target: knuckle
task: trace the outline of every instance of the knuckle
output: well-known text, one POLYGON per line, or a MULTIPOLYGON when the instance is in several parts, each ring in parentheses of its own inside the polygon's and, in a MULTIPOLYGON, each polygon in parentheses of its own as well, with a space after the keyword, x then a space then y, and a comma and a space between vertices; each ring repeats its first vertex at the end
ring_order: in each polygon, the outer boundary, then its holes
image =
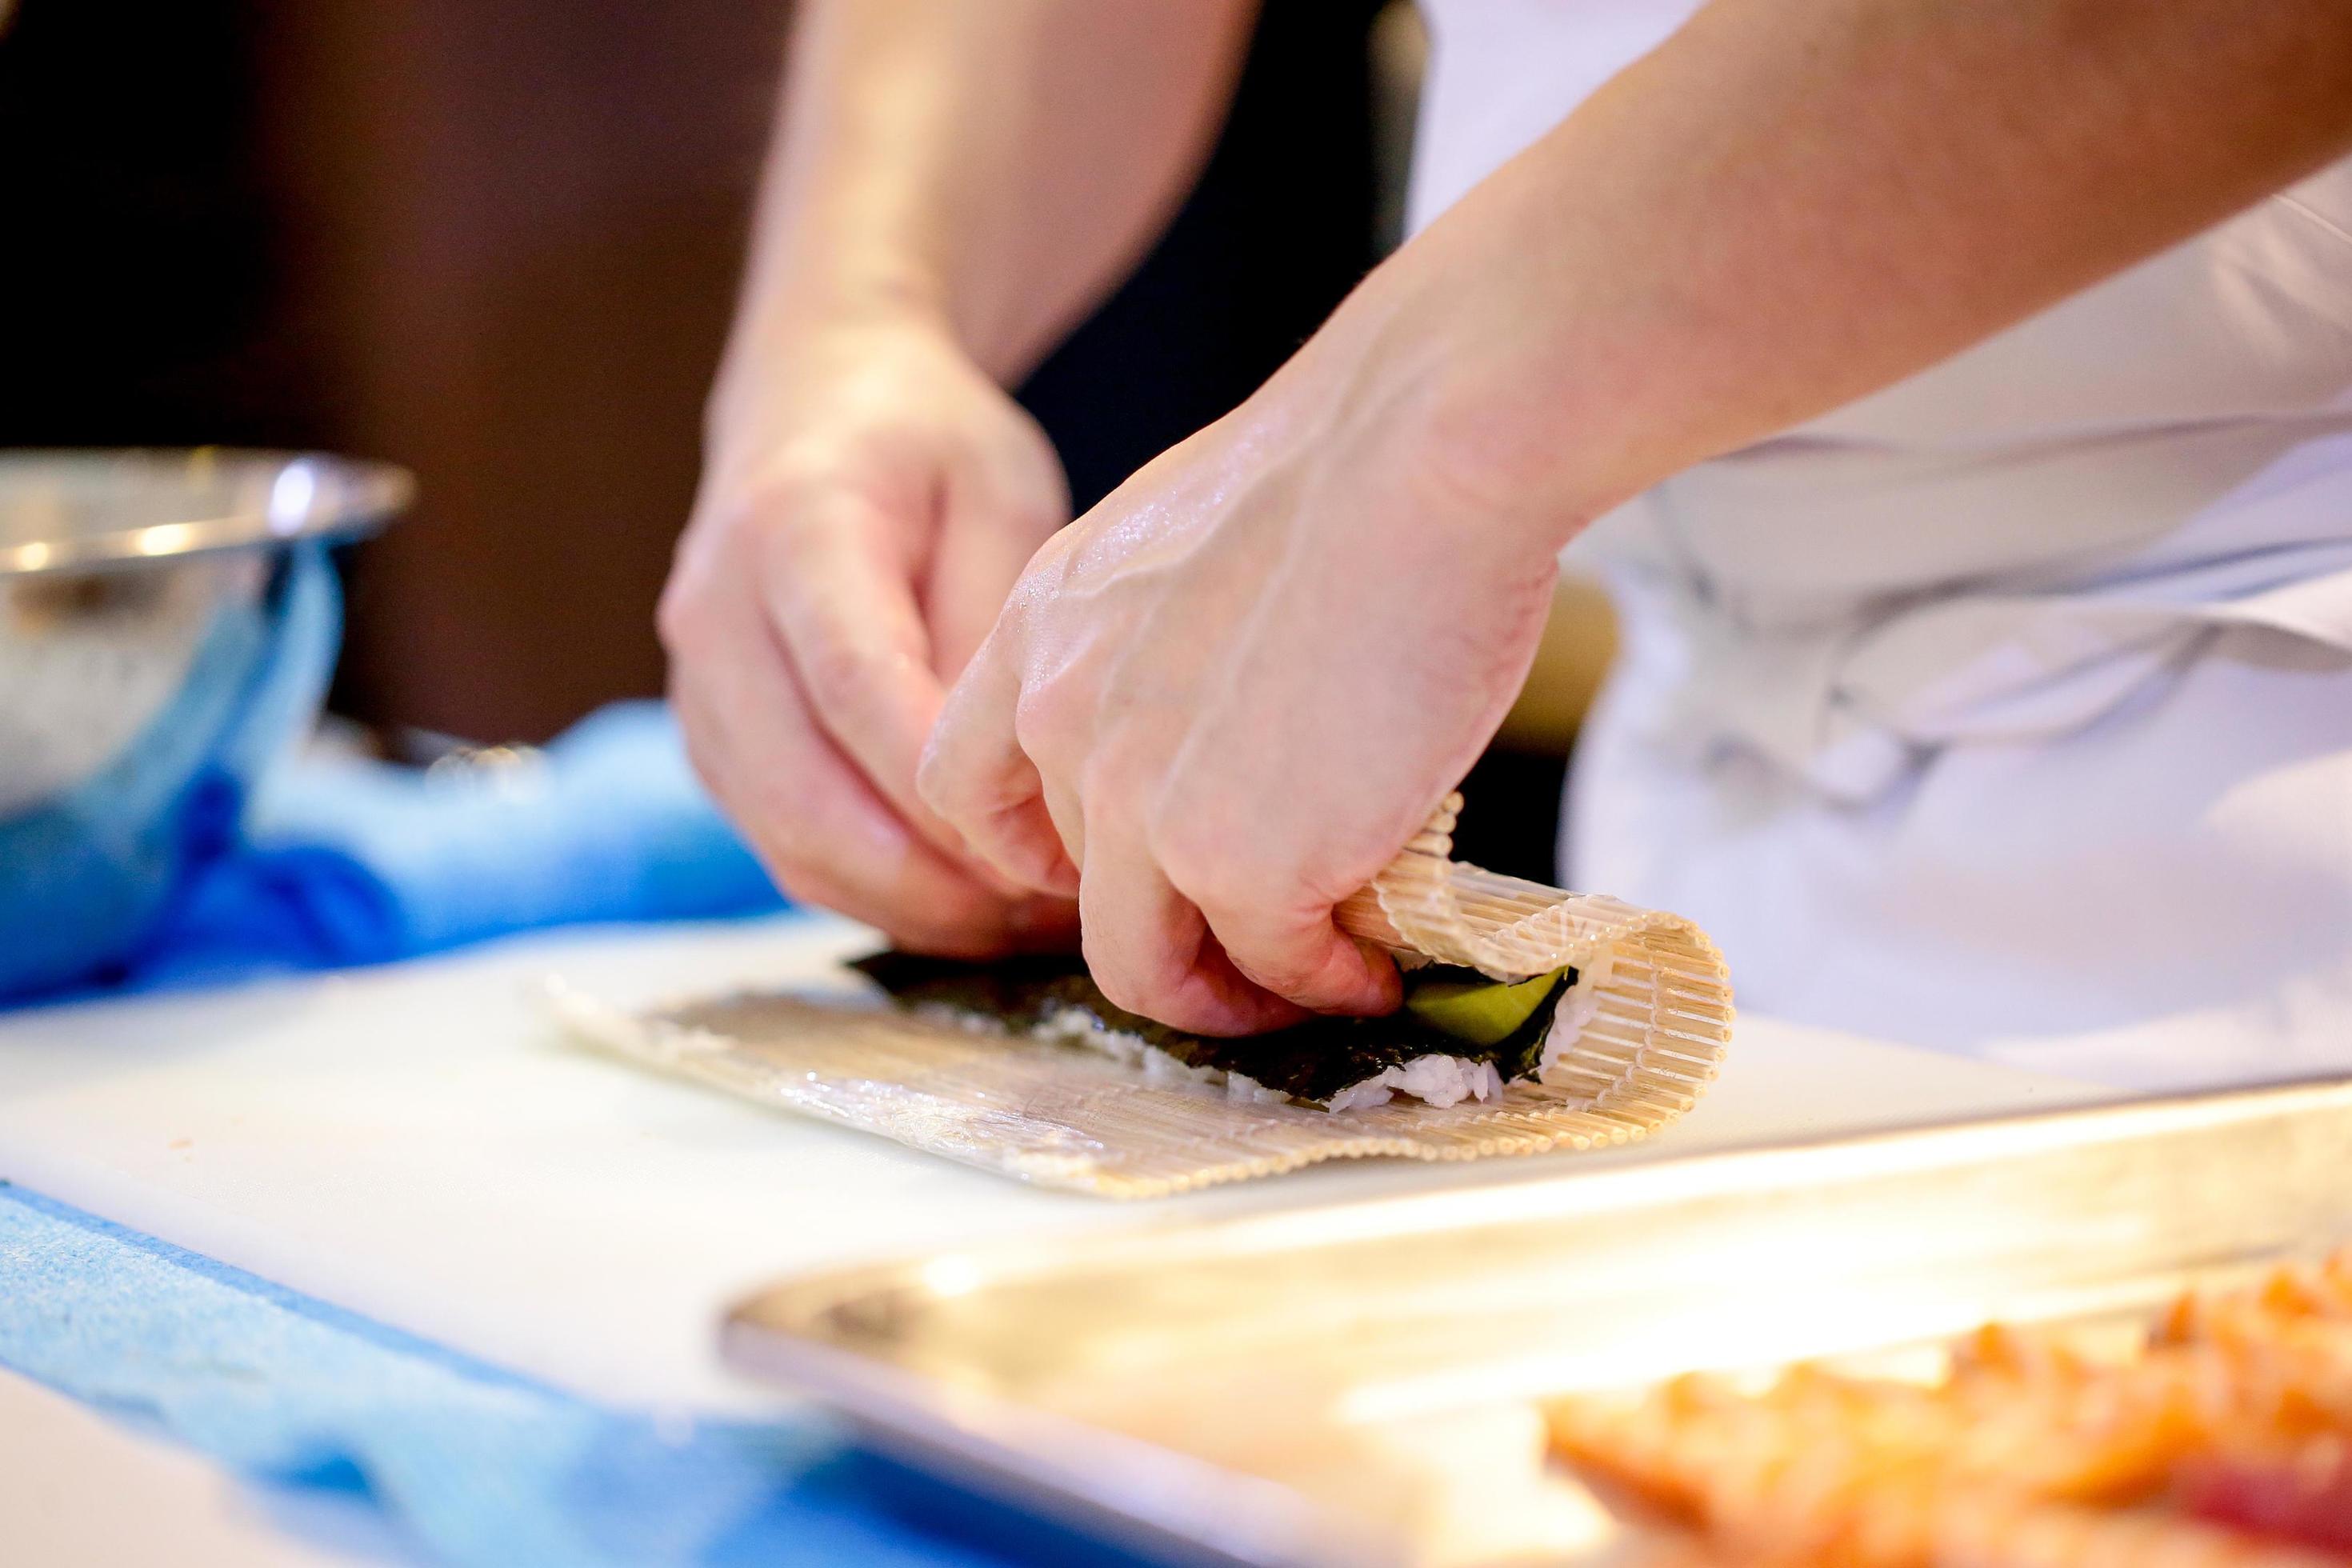
POLYGON ((834 632, 818 629, 804 637, 796 657, 802 673, 817 702, 830 714, 842 719, 860 718, 874 710, 877 684, 873 662, 861 650, 834 632))
POLYGON ((738 493, 735 510, 739 517, 753 520, 793 512, 839 481, 843 467, 835 443, 802 437, 785 441, 767 452, 738 493))
POLYGON ((1079 664, 1066 664, 1061 669, 1044 675, 1024 674, 1013 701, 1011 716, 1012 739, 1021 751, 1042 767, 1055 759, 1073 759, 1090 754, 1088 781, 1108 784, 1114 770, 1106 760, 1103 742, 1096 718, 1096 706, 1087 673, 1079 664))
POLYGON ((764 459, 756 471, 730 483, 699 510, 693 528, 711 535, 711 552, 734 555, 755 563, 785 563, 797 558, 808 545, 811 529, 820 525, 825 510, 816 503, 844 482, 836 464, 829 458, 785 447, 764 459))
POLYGON ((1221 814, 1166 809, 1154 813, 1147 826, 1147 843, 1171 885, 1205 913, 1245 911, 1265 906, 1276 880, 1265 860, 1247 852, 1236 826, 1221 814))
POLYGON ((1055 613, 1063 602, 1059 596, 1069 574, 1066 568, 1071 530, 1065 529, 1049 536, 1030 554, 1000 608, 997 624, 998 634, 1008 636, 1024 648, 1052 637, 1056 626, 1055 613))
POLYGON ((1012 726, 1013 741, 1023 752, 1034 759, 1052 752, 1054 738, 1064 731, 1063 703, 1051 684, 1044 686, 1024 685, 1014 703, 1012 726))

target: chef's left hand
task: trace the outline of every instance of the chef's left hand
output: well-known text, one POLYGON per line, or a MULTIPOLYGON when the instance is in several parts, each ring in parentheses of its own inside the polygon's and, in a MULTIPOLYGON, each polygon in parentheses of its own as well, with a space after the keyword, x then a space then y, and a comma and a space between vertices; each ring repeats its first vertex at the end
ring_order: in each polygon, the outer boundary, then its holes
POLYGON ((951 693, 925 755, 918 784, 925 800, 1001 871, 1039 890, 1078 893, 1086 958, 1100 987, 1119 1005, 1202 1034, 1245 1033, 1296 1021, 1303 1010, 1376 1014, 1397 1005, 1395 967, 1336 929, 1332 908, 1391 859, 1489 740, 1523 681, 1551 597, 1559 530, 1528 527, 1501 489, 1458 482, 1426 426, 1423 390, 1326 331, 1240 410, 1161 456, 1037 552, 980 654, 951 693))

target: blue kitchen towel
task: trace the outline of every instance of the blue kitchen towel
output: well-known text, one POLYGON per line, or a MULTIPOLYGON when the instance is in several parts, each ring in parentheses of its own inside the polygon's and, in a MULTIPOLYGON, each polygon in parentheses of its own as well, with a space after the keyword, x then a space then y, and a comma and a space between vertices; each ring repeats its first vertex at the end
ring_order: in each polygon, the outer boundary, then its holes
POLYGON ((435 1562, 512 1568, 648 1564, 847 1563, 964 1568, 1048 1561, 1080 1568, 1125 1561, 1105 1549, 857 1455, 817 1426, 793 1423, 671 1422, 603 1407, 480 1363, 38 1195, 0 1183, 0 1365, 210 1455, 243 1475, 271 1485, 331 1489, 380 1510, 398 1539, 435 1562))
POLYGON ((316 967, 375 963, 435 952, 501 933, 568 923, 713 918, 772 910, 783 900, 695 779, 667 707, 643 700, 614 704, 586 718, 545 749, 501 765, 423 771, 358 757, 304 754, 266 777, 254 799, 242 847, 203 878, 133 973, 149 982, 234 969, 245 961, 316 967))

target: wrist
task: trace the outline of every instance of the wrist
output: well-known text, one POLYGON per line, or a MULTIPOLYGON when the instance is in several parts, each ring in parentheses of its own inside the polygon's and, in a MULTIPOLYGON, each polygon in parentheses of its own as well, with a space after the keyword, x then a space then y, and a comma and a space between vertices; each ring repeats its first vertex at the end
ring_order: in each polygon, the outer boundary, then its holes
POLYGON ((1718 434, 1692 419, 1693 405, 1732 372, 1712 336, 1722 324, 1623 265, 1605 233, 1559 198, 1566 181, 1541 146, 1490 176, 1377 269, 1332 318, 1326 333, 1349 333, 1417 377, 1408 440, 1439 493, 1455 492, 1555 551, 1590 521, 1722 446, 1718 434))
POLYGON ((1381 411, 1383 428, 1372 448, 1385 452, 1424 510, 1443 510, 1448 521, 1468 521, 1547 561, 1588 523, 1634 493, 1643 482, 1631 474, 1626 444, 1612 434, 1610 411, 1599 408, 1577 355, 1537 301, 1499 299, 1481 285, 1460 287, 1402 252, 1373 275, 1326 327, 1330 368, 1347 403, 1381 411))
POLYGON ((783 375, 802 380, 835 359, 858 360, 858 351, 843 347, 851 341, 910 335, 928 339, 960 353, 941 292, 924 268, 878 261, 866 266, 758 268, 733 324, 706 408, 706 436, 714 434, 731 420, 767 401, 783 375))
POLYGON ((1573 252, 1556 253, 1542 266, 1515 244, 1503 254, 1464 257, 1451 277, 1435 280, 1444 290, 1435 311, 1444 324, 1420 439, 1423 460, 1450 485, 1488 499, 1497 513, 1554 553, 1589 523, 1654 482, 1653 445, 1640 407, 1648 368, 1623 361, 1576 285, 1573 252))

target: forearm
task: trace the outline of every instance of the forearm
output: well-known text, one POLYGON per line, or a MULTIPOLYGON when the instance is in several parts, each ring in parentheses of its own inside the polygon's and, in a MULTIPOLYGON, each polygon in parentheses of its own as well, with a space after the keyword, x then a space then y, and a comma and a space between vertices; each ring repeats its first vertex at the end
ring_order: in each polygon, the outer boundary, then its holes
POLYGON ((2336 0, 1719 0, 1404 247, 1331 324, 1358 345, 1411 337, 1393 324, 1446 315, 1452 326, 1406 370, 1433 448, 1450 479, 1525 510, 1535 526, 1563 531, 1677 469, 1803 421, 1917 370, 2228 216, 2352 144, 2352 10, 2336 0))
POLYGON ((1245 39, 1254 0, 1168 0, 1111 6, 1083 0, 808 0, 793 37, 777 140, 758 205, 750 273, 730 355, 730 380, 813 317, 885 311, 929 315, 1001 380, 1017 377, 1131 267, 1189 185, 1222 118, 1245 39))

